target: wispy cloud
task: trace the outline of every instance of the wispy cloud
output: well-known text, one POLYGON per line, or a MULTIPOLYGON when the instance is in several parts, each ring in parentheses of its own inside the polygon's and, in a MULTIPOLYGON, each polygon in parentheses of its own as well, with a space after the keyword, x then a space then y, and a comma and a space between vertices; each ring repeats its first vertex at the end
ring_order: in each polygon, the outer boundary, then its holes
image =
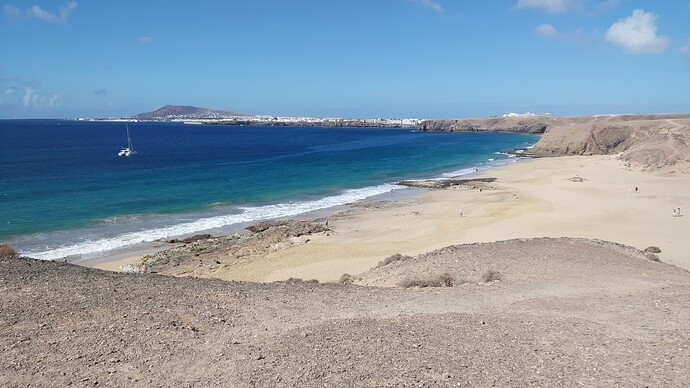
POLYGON ((556 41, 567 42, 580 42, 584 40, 584 34, 581 30, 577 30, 573 32, 563 33, 565 32, 559 32, 553 25, 549 24, 542 24, 535 28, 535 33, 540 36, 547 39, 556 41))
POLYGON ((409 0, 414 3, 430 8, 436 12, 440 13, 444 13, 446 11, 445 10, 441 4, 435 1, 431 0, 409 0))
POLYGON ((639 9, 633 11, 631 16, 620 20, 613 24, 607 31, 605 35, 605 40, 610 43, 623 49, 629 54, 648 54, 661 53, 667 50, 671 42, 669 37, 657 35, 657 21, 658 17, 656 14, 639 9))
POLYGON ((598 4, 593 7, 588 13, 588 15, 594 17, 605 13, 619 6, 624 0, 605 0, 598 4))
POLYGON ((39 97, 35 89, 31 87, 26 87, 24 91, 25 91, 22 101, 24 107, 28 107, 35 104, 38 100, 39 97))
POLYGON ((67 3, 56 12, 54 13, 45 10, 40 7, 35 5, 25 9, 21 9, 11 4, 6 4, 3 8, 5 14, 14 17, 23 17, 37 19, 49 23, 67 23, 74 10, 78 7, 78 3, 75 1, 67 2, 67 3))
POLYGON ((37 109, 41 109, 46 107, 53 108, 60 106, 62 95, 61 93, 54 94, 51 96, 41 96, 36 89, 30 86, 24 87, 24 94, 22 97, 22 105, 26 108, 37 109))
POLYGON ((684 45, 680 48, 680 53, 685 57, 689 59, 690 59, 690 41, 686 41, 684 45))
POLYGON ((94 90, 94 95, 96 95, 103 96, 108 95, 108 91, 105 89, 94 90))
POLYGON ((142 44, 152 44, 153 42, 153 38, 150 36, 142 36, 138 38, 138 42, 142 44))
POLYGON ((518 0, 515 8, 519 10, 528 9, 540 9, 548 13, 556 14, 559 13, 564 13, 571 11, 582 9, 582 0, 518 0))

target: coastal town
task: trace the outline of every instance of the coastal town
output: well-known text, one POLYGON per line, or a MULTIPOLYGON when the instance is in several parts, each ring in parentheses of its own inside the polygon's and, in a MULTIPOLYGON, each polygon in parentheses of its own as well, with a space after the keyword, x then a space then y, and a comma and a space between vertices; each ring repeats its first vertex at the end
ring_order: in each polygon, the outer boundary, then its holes
POLYGON ((288 116, 264 115, 256 115, 188 106, 166 105, 153 112, 142 113, 129 117, 87 118, 77 118, 78 121, 106 121, 129 122, 149 121, 172 122, 180 122, 191 125, 237 125, 260 126, 279 126, 362 127, 391 128, 415 128, 425 120, 416 118, 354 118, 332 117, 288 116))

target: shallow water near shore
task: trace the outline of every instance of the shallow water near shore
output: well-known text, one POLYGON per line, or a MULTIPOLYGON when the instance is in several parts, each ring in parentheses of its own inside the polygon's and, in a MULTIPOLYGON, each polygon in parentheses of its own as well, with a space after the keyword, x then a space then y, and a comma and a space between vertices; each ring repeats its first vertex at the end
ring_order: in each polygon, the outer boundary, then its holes
POLYGON ((179 123, 128 123, 137 156, 119 159, 117 152, 126 142, 125 123, 42 120, 0 120, 0 132, 4 140, 0 146, 0 177, 2 181, 0 216, 0 241, 14 245, 22 254, 43 259, 55 259, 63 257, 93 258, 114 250, 150 247, 157 240, 209 231, 229 233, 249 223, 268 219, 283 218, 335 207, 398 189, 393 183, 405 179, 419 179, 463 174, 513 160, 505 152, 532 146, 538 137, 523 135, 472 133, 466 134, 416 133, 409 129, 240 127, 232 126, 189 126, 179 123))

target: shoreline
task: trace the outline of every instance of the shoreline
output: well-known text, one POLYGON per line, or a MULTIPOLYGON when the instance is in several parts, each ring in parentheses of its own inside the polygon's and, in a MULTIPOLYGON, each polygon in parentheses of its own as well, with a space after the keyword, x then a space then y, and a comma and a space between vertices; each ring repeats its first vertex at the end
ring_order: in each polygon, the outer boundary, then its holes
MULTIPOLYGON (((158 241, 145 244, 147 246, 127 248, 116 250, 94 258, 85 258, 69 262, 73 264, 112 271, 121 271, 120 267, 129 264, 134 264, 144 256, 167 250, 178 245, 164 241, 158 241)), ((207 230, 202 230, 190 235, 176 236, 170 237, 178 239, 207 233, 215 237, 223 237, 237 233, 241 234, 248 233, 246 227, 265 221, 294 220, 307 220, 318 221, 332 218, 334 214, 351 209, 347 204, 344 204, 298 214, 294 216, 248 222, 207 230)), ((391 193, 377 194, 356 202, 378 201, 382 200, 399 201, 419 194, 422 189, 399 186, 391 193)))
POLYGON ((295 278, 316 279, 322 282, 334 282, 345 273, 354 275, 367 271, 392 254, 415 255, 425 253, 451 245, 537 237, 569 237, 604 240, 631 246, 641 250, 649 246, 661 247, 660 258, 663 262, 690 270, 690 260, 685 254, 690 246, 683 232, 688 229, 688 217, 672 217, 672 208, 690 209, 690 176, 679 172, 672 174, 651 173, 628 169, 614 156, 569 156, 556 158, 537 158, 481 171, 476 177, 497 179, 480 190, 460 187, 426 191, 389 206, 366 206, 351 207, 345 217, 329 217, 333 233, 310 235, 308 243, 274 251, 262 258, 243 261, 217 272, 194 271, 193 276, 218 277, 222 279, 267 282, 295 278))

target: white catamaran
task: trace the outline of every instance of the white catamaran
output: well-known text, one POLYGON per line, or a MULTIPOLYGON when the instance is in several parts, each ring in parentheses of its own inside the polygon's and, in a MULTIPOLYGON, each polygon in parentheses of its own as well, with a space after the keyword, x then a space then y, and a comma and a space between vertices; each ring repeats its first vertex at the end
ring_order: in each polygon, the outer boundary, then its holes
POLYGON ((127 147, 122 149, 118 152, 118 156, 123 157, 129 157, 137 154, 137 153, 133 148, 133 147, 127 124, 126 123, 127 139, 127 147))

